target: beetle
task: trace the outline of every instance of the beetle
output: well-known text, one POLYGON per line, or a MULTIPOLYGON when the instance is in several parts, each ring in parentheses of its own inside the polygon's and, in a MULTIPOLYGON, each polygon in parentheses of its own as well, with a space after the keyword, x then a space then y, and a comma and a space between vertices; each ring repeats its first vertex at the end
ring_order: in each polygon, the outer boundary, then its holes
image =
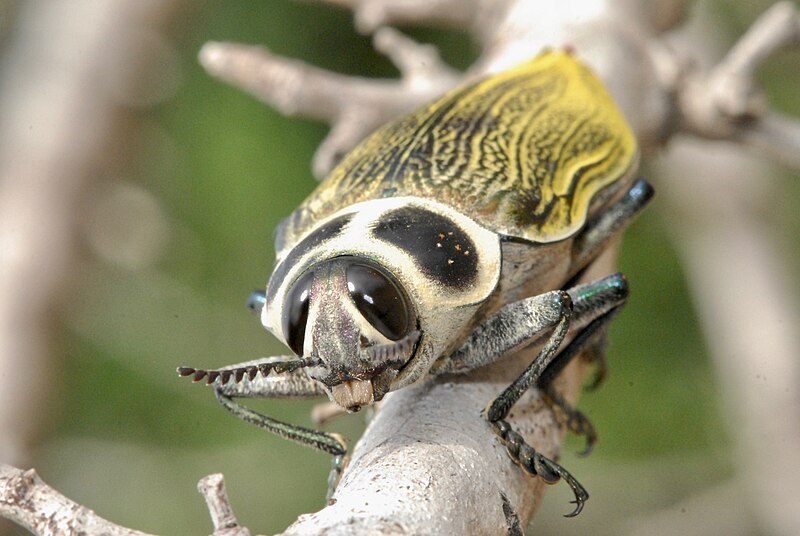
POLYGON ((334 455, 334 468, 328 483, 331 494, 348 451, 342 437, 278 421, 237 403, 234 398, 326 397, 350 413, 381 400, 386 394, 432 376, 472 371, 536 342, 542 347, 517 379, 488 404, 483 416, 523 470, 552 484, 563 478, 575 494, 573 517, 582 510, 589 493, 566 469, 531 448, 507 420, 510 410, 527 389, 540 387, 574 432, 586 436, 588 451, 595 439, 594 429, 586 417, 563 400, 552 386, 554 378, 577 354, 587 351, 598 357, 599 377, 604 369, 602 351, 605 328, 627 299, 628 285, 620 273, 586 283, 580 279, 590 265, 648 203, 654 191, 645 180, 635 180, 639 154, 633 133, 600 80, 572 52, 548 50, 520 66, 455 89, 429 105, 389 123, 361 142, 276 230, 276 263, 265 291, 254 293, 248 305, 261 315, 262 324, 292 350, 296 356, 267 358, 213 370, 179 367, 178 374, 213 385, 218 401, 233 414, 276 434, 334 455))

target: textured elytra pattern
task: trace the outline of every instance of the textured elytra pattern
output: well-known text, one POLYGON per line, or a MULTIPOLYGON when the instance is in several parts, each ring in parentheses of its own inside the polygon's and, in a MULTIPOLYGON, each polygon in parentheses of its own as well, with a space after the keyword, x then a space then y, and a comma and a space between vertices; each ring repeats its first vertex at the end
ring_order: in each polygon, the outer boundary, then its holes
POLYGON ((284 244, 289 248, 321 219, 352 203, 389 196, 416 196, 434 199, 452 206, 493 231, 538 242, 550 242, 570 237, 584 224, 592 198, 600 190, 620 179, 636 161, 636 144, 632 132, 603 85, 592 72, 568 52, 545 52, 526 64, 474 84, 454 90, 437 101, 382 128, 363 141, 331 173, 291 217, 284 234, 284 244))

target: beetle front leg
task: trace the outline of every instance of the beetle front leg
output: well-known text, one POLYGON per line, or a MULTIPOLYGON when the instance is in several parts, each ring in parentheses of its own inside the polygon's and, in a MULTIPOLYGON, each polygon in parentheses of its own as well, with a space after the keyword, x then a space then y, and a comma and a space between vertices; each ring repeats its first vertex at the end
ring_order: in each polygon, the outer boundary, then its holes
POLYGON ((463 373, 493 363, 516 349, 529 345, 543 337, 545 333, 554 328, 567 317, 572 317, 567 322, 574 328, 581 328, 624 303, 628 292, 627 283, 621 274, 615 274, 590 283, 576 286, 566 291, 553 291, 520 300, 504 306, 475 328, 465 342, 449 356, 436 364, 432 370, 432 374, 463 373))
POLYGON ((575 238, 573 242, 573 265, 580 269, 586 268, 601 252, 605 251, 609 243, 613 240, 636 218, 652 199, 654 191, 651 185, 644 179, 638 179, 621 198, 605 209, 593 219, 587 222, 585 226, 575 238))
POLYGON ((340 435, 307 428, 277 420, 255 411, 235 401, 234 398, 311 398, 326 395, 321 385, 306 374, 303 368, 307 366, 314 366, 316 362, 294 358, 285 358, 277 357, 247 362, 216 370, 201 370, 185 367, 177 369, 181 376, 192 376, 195 382, 207 378, 207 383, 213 386, 217 400, 227 410, 241 419, 286 439, 323 451, 333 456, 333 465, 328 481, 328 499, 332 494, 347 460, 347 443, 340 435), (277 374, 270 374, 274 370, 277 374))
POLYGON ((511 408, 530 387, 539 385, 552 394, 551 400, 567 417, 567 424, 570 429, 587 437, 587 451, 596 437, 589 421, 565 402, 551 387, 552 381, 577 354, 596 344, 599 336, 627 298, 628 288, 623 275, 616 274, 596 281, 574 287, 567 292, 554 291, 506 305, 476 328, 464 345, 453 353, 450 360, 441 364, 436 372, 461 372, 491 363, 510 352, 540 339, 547 330, 552 329, 552 333, 537 356, 516 380, 510 385, 488 406, 485 415, 507 449, 511 458, 531 474, 541 476, 547 483, 553 483, 562 478, 569 484, 575 495, 576 509, 569 516, 578 515, 588 497, 586 490, 564 468, 535 451, 505 420, 511 408), (558 351, 571 325, 581 330, 562 352, 558 351))
POLYGON ((220 404, 234 415, 243 420, 282 437, 322 451, 332 455, 333 459, 331 471, 329 475, 326 498, 330 499, 335 489, 342 472, 347 464, 347 444, 343 437, 338 434, 311 429, 281 421, 264 415, 234 401, 231 397, 223 394, 221 388, 215 388, 215 395, 220 404))

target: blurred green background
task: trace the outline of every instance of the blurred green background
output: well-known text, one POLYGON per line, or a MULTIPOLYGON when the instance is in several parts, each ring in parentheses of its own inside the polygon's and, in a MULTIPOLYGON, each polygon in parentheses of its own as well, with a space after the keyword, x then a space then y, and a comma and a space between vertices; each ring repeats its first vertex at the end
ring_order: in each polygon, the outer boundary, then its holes
MULTIPOLYGON (((356 34, 348 11, 298 2, 229 0, 222 2, 196 2, 184 7, 173 31, 177 68, 175 93, 158 105, 137 111, 144 126, 131 140, 125 168, 113 180, 114 188, 97 196, 122 223, 110 228, 102 217, 87 227, 78 279, 63 315, 63 366, 43 437, 34 454, 34 465, 48 484, 116 523, 159 534, 202 534, 210 531, 206 507, 194 488, 199 477, 222 471, 239 521, 255 532, 281 531, 301 513, 319 509, 324 499, 328 457, 262 432, 229 416, 214 400, 210 389, 176 378, 176 365, 211 367, 286 352, 243 307, 249 291, 264 284, 273 261, 272 230, 315 185, 309 169, 312 155, 328 128, 304 119, 283 117, 244 93, 209 77, 196 62, 196 53, 209 40, 262 44, 274 52, 343 73, 385 77, 398 75, 391 63, 373 51, 369 38, 356 34), (119 253, 113 245, 144 242, 144 254, 119 253)), ((627 233, 621 267, 632 283, 633 298, 613 326, 609 354, 612 375, 600 391, 586 395, 581 404, 600 432, 600 443, 587 461, 574 456, 580 444, 570 439, 563 461, 598 498, 578 520, 562 520, 568 489, 558 485, 548 495, 538 523, 553 532, 583 534, 611 511, 618 517, 669 501, 723 480, 732 470, 728 439, 716 399, 716 387, 678 262, 657 203, 627 233)), ((762 74, 773 103, 786 112, 799 115, 797 55, 788 54, 770 63, 762 74)), ((406 29, 417 40, 438 44, 446 61, 463 69, 479 52, 463 34, 431 29, 406 29)), ((741 33, 770 2, 715 3, 731 38, 741 33)), ((277 417, 309 425, 310 402, 256 404, 277 417)), ((328 426, 354 440, 363 428, 362 415, 344 417, 328 426)), ((779 224, 800 231, 797 209, 781 212, 779 224)), ((789 185, 794 200, 800 192, 796 183, 789 185)))

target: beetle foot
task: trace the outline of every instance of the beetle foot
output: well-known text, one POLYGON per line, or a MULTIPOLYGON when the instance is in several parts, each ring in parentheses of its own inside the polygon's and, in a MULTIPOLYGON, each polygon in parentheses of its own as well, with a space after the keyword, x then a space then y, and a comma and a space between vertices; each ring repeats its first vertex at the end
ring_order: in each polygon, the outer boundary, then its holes
POLYGON ((595 369, 591 379, 586 386, 586 390, 591 391, 597 390, 606 380, 608 373, 608 362, 604 351, 597 351, 592 357, 592 361, 595 365, 595 369))
POLYGON ((341 478, 342 474, 349 462, 349 457, 346 453, 342 455, 336 455, 333 457, 331 470, 329 474, 327 485, 326 501, 330 504, 335 501, 332 497, 341 478))
POLYGON ((529 474, 540 477, 547 484, 554 484, 562 479, 568 484, 574 493, 575 500, 570 503, 576 505, 573 511, 564 517, 575 517, 581 512, 586 501, 589 497, 588 493, 582 485, 565 469, 555 462, 539 453, 532 447, 525 442, 521 435, 516 432, 507 421, 501 419, 490 423, 503 444, 506 448, 511 459, 529 474))

